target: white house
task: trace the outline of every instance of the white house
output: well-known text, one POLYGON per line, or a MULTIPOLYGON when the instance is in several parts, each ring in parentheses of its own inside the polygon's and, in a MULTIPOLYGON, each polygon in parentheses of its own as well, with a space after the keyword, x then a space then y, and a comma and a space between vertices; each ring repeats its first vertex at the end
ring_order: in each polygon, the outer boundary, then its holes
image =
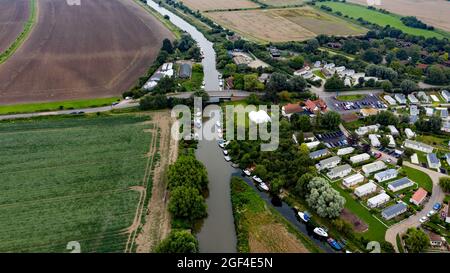
POLYGON ((450 92, 447 90, 443 90, 441 93, 442 97, 447 101, 445 102, 450 102, 450 92))
POLYGON ((316 163, 316 167, 319 171, 322 170, 327 169, 331 169, 335 167, 341 162, 341 158, 339 156, 336 156, 322 160, 317 164, 316 163))
POLYGON ((393 148, 394 148, 396 147, 396 143, 394 137, 392 135, 388 135, 386 136, 389 140, 389 142, 388 147, 393 148))
POLYGON ((385 163, 382 161, 378 161, 362 166, 362 169, 365 174, 370 174, 375 172, 380 171, 386 168, 387 167, 385 163))
POLYGON ((320 143, 320 141, 311 141, 313 142, 309 142, 305 143, 309 150, 316 148, 320 143))
POLYGON ((410 115, 412 116, 416 116, 420 115, 420 111, 417 105, 411 105, 410 108, 410 115))
POLYGON ((395 98, 399 104, 403 104, 403 105, 407 103, 407 101, 405 95, 400 93, 396 93, 398 94, 395 94, 395 98))
POLYGON ((343 179, 343 185, 348 188, 358 184, 364 181, 365 178, 364 177, 361 173, 358 173, 347 177, 343 179))
POLYGON ((371 182, 370 182, 356 188, 354 192, 356 196, 360 197, 360 198, 366 195, 373 193, 377 190, 377 187, 375 183, 371 182))
POLYGON ((395 169, 390 169, 377 173, 374 175, 374 179, 378 181, 379 182, 383 182, 392 179, 396 178, 398 174, 398 171, 395 169))
POLYGON ((415 96, 414 94, 410 94, 408 95, 408 99, 411 103, 415 104, 419 103, 419 101, 415 96))
POLYGON ((419 92, 418 92, 417 96, 419 97, 421 101, 425 103, 429 103, 430 102, 430 98, 427 96, 425 92, 421 91, 419 92))
POLYGON ((434 149, 432 146, 419 142, 412 140, 406 139, 404 145, 407 149, 408 148, 426 153, 432 153, 434 149))
POLYGON ((395 126, 391 125, 389 125, 388 128, 390 131, 392 135, 399 135, 399 132, 395 126))
POLYGON ((396 192, 414 185, 414 182, 413 182, 406 177, 404 177, 402 178, 392 182, 388 183, 388 187, 391 191, 396 192))
POLYGON ((371 142, 372 147, 379 147, 381 144, 379 140, 377 135, 373 134, 371 134, 370 133, 369 138, 371 142))
POLYGON ((346 164, 345 165, 334 167, 331 171, 327 173, 327 176, 331 179, 342 178, 346 176, 351 173, 352 169, 350 165, 346 164))
POLYGON ((362 136, 368 134, 366 133, 378 132, 379 126, 380 125, 369 125, 371 126, 366 126, 360 127, 356 130, 354 131, 360 136, 362 136))
POLYGON ((369 199, 368 199, 367 203, 368 207, 373 208, 379 207, 384 204, 390 201, 390 197, 389 195, 385 193, 381 193, 381 194, 375 196, 369 199))
POLYGON ((370 155, 366 153, 364 153, 350 157, 350 160, 352 164, 355 164, 360 163, 366 161, 370 159, 370 155))
POLYGON ((310 153, 309 156, 312 159, 317 159, 325 156, 328 155, 329 152, 328 149, 320 149, 322 150, 318 150, 310 153))
POLYGON ((397 105, 397 103, 395 99, 388 95, 385 95, 384 98, 390 105, 397 105))
POLYGON ((426 155, 428 156, 427 157, 428 167, 431 168, 437 169, 441 167, 441 163, 436 154, 434 153, 430 153, 426 155))
POLYGON ((337 155, 341 156, 344 155, 350 154, 354 152, 355 148, 351 147, 345 147, 347 148, 342 148, 337 151, 337 155))
POLYGON ((430 107, 426 107, 425 109, 426 113, 426 116, 431 117, 434 115, 434 109, 430 107))
POLYGON ((415 137, 416 136, 414 132, 409 128, 406 128, 405 131, 405 133, 408 139, 411 139, 415 137))

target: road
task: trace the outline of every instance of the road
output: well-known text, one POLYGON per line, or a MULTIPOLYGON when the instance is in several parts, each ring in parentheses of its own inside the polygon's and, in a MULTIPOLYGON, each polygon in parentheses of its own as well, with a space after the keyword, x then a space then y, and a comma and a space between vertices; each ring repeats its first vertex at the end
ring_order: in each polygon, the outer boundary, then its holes
MULTIPOLYGON (((336 92, 329 92, 325 91, 324 85, 320 87, 311 86, 311 91, 321 98, 327 98, 336 96, 336 92)), ((348 95, 363 94, 367 95, 372 94, 379 94, 383 92, 383 90, 379 89, 375 90, 365 90, 345 91, 341 91, 337 94, 342 95, 348 95)))
POLYGON ((419 170, 429 175, 433 183, 433 187, 432 194, 429 200, 425 205, 422 211, 412 216, 405 220, 390 227, 387 231, 385 236, 385 240, 391 243, 394 247, 397 252, 399 252, 397 247, 396 238, 397 234, 404 234, 408 228, 421 226, 420 225, 419 219, 427 214, 431 210, 433 209, 433 205, 438 202, 442 203, 445 197, 445 193, 444 193, 439 185, 439 179, 446 176, 446 175, 430 170, 408 162, 404 162, 403 165, 419 170))
MULTIPOLYGON (((245 91, 237 90, 226 90, 224 91, 206 91, 210 97, 211 98, 216 97, 221 98, 242 97, 247 97, 251 95, 252 94, 260 95, 264 95, 264 93, 260 92, 258 93, 245 91)), ((166 96, 176 98, 185 99, 189 98, 193 93, 194 92, 182 92, 180 93, 175 93, 169 94, 166 96)))
POLYGON ((116 109, 124 109, 138 106, 139 104, 137 102, 130 100, 125 100, 114 106, 109 106, 90 108, 71 110, 65 110, 45 112, 26 113, 22 114, 0 115, 0 120, 5 120, 25 118, 29 118, 46 116, 67 115, 71 114, 75 112, 93 113, 97 113, 110 111, 116 109))

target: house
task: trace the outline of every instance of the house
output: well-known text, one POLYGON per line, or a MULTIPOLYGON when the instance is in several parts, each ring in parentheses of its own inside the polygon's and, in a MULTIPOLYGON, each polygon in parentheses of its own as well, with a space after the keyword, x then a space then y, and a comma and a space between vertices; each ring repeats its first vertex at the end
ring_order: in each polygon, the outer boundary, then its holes
POLYGON ((412 140, 408 140, 410 139, 406 140, 405 141, 404 145, 407 149, 408 148, 426 153, 432 153, 434 149, 432 146, 419 142, 412 140))
POLYGON ((268 49, 272 57, 275 58, 281 57, 281 51, 275 47, 269 47, 269 49, 268 49))
POLYGON ((410 115, 413 116, 418 116, 420 113, 420 111, 417 105, 411 105, 410 108, 410 115))
POLYGON ((379 147, 381 144, 379 140, 377 135, 373 134, 371 134, 368 136, 371 142, 371 146, 374 147, 379 147))
POLYGON ((342 148, 337 151, 337 155, 341 156, 344 155, 350 154, 354 152, 355 148, 351 147, 345 147, 347 148, 342 148))
POLYGON ((383 98, 391 105, 397 105, 397 103, 395 99, 394 99, 389 95, 385 95, 383 98))
POLYGON ((390 180, 396 178, 398 175, 398 171, 395 169, 389 169, 375 174, 373 178, 379 182, 382 182, 390 180))
POLYGON ((409 178, 405 177, 389 183, 388 182, 388 187, 391 191, 396 192, 414 185, 414 181, 413 183, 409 178))
POLYGON ((303 112, 303 108, 298 103, 294 104, 289 103, 282 107, 282 115, 289 118, 294 114, 303 112))
POLYGON ((441 236, 433 232, 429 231, 427 233, 430 240, 430 245, 433 247, 441 247, 446 243, 445 239, 441 236))
POLYGON ((375 196, 369 199, 368 199, 367 203, 368 207, 372 208, 376 208, 381 206, 386 203, 389 202, 390 198, 390 196, 385 193, 381 193, 381 194, 375 196))
POLYGON ((353 85, 350 79, 351 78, 345 78, 344 81, 344 85, 348 87, 352 87, 353 85))
POLYGON ((180 65, 179 73, 179 77, 183 79, 187 79, 191 77, 192 73, 192 66, 188 63, 184 63, 180 65))
POLYGON ((449 116, 448 109, 442 109, 440 115, 441 119, 445 120, 449 120, 448 119, 449 116))
POLYGON ((399 132, 395 126, 391 125, 389 125, 388 128, 390 130, 391 134, 396 136, 399 135, 399 132))
POLYGON ((400 104, 403 105, 407 103, 407 101, 405 95, 400 93, 396 93, 398 94, 394 94, 396 95, 394 96, 396 101, 400 104))
POLYGON ((427 191, 421 187, 412 195, 411 199, 410 197, 410 202, 418 206, 419 206, 423 203, 427 196, 427 191))
POLYGON ((439 159, 438 159, 436 154, 434 153, 429 153, 431 154, 427 154, 427 158, 428 166, 429 168, 433 168, 436 169, 441 167, 441 163, 439 159))
POLYGON ((327 43, 327 46, 334 49, 340 49, 342 46, 342 44, 338 42, 331 42, 327 43))
POLYGON ((331 169, 335 167, 341 162, 341 158, 339 156, 336 156, 322 160, 317 164, 316 163, 316 167, 319 171, 322 170, 327 169, 331 169))
POLYGON ((335 66, 335 64, 333 63, 328 63, 324 65, 324 68, 330 70, 334 70, 335 66))
POLYGON ((356 196, 360 197, 360 198, 366 195, 373 193, 377 190, 377 187, 375 183, 371 182, 370 182, 356 188, 354 192, 356 196))
POLYGON ((371 126, 366 126, 360 127, 356 130, 354 131, 360 136, 362 136, 368 133, 370 133, 377 132, 379 128, 379 125, 369 125, 371 126))
POLYGON ((322 64, 321 65, 321 61, 317 61, 314 63, 314 67, 316 68, 320 68, 322 64))
POLYGON ((379 109, 373 108, 364 108, 360 110, 360 112, 364 118, 365 117, 376 115, 377 115, 379 111, 377 110, 379 109))
POLYGON ((389 220, 397 216, 402 214, 407 211, 407 206, 403 203, 400 203, 393 205, 383 210, 381 214, 382 216, 385 220, 389 220))
POLYGON ((266 84, 268 82, 271 76, 271 74, 267 73, 262 73, 261 76, 260 75, 258 79, 261 83, 266 84))
POLYGON ((447 90, 443 90, 441 93, 442 97, 444 98, 446 102, 450 102, 450 92, 447 90))
POLYGON ((441 130, 445 132, 450 132, 450 122, 448 121, 444 121, 442 124, 441 130))
POLYGON ((397 147, 396 146, 396 143, 394 137, 391 135, 386 135, 386 136, 389 140, 389 142, 388 147, 393 148, 397 147))
POLYGON ((320 149, 322 150, 318 150, 310 153, 309 156, 312 159, 317 159, 325 156, 329 154, 329 153, 328 149, 320 149))
POLYGON ((309 142, 305 143, 309 150, 314 149, 320 144, 320 141, 311 141, 313 142, 309 142))
POLYGON ((380 171, 386 168, 387 167, 385 163, 382 161, 378 161, 362 166, 362 169, 365 174, 370 174, 375 172, 380 171))
POLYGON ((308 99, 305 103, 305 108, 312 113, 316 113, 322 111, 326 111, 327 107, 326 103, 321 99, 315 100, 316 101, 312 101, 308 99))
POLYGON ((364 153, 350 157, 350 160, 352 164, 356 164, 366 161, 370 159, 370 155, 366 153, 364 153))
POLYGON ((417 93, 418 98, 423 102, 425 103, 429 103, 430 102, 430 98, 426 95, 426 93, 422 91, 421 91, 417 93))
POLYGON ((433 94, 430 95, 430 96, 433 102, 440 102, 439 98, 435 95, 433 94))
POLYGON ((409 128, 406 128, 405 131, 405 133, 408 139, 411 139, 415 137, 416 136, 414 132, 409 128))
POLYGON ((419 103, 419 101, 414 94, 409 94, 408 97, 408 99, 411 103, 415 104, 419 103))
POLYGON ((348 188, 358 184, 364 181, 364 179, 365 179, 363 175, 359 173, 352 175, 347 177, 343 179, 343 185, 348 188))
POLYGON ((427 107, 425 108, 426 116, 431 117, 434 115, 434 109, 430 107, 427 107))
POLYGON ((350 165, 346 164, 345 165, 334 167, 336 168, 331 169, 331 171, 327 173, 327 176, 331 179, 342 178, 346 176, 351 173, 352 169, 350 165))
POLYGON ((411 115, 409 118, 409 123, 411 124, 415 124, 418 119, 418 115, 411 115))

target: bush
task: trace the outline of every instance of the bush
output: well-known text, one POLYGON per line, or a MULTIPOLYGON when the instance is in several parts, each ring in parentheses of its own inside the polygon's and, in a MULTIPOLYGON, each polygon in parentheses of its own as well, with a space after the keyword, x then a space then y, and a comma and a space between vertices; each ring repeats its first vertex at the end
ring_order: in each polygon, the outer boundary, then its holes
POLYGON ((169 236, 165 239, 156 247, 155 252, 158 253, 198 253, 199 251, 198 242, 196 238, 188 231, 172 231, 169 236))

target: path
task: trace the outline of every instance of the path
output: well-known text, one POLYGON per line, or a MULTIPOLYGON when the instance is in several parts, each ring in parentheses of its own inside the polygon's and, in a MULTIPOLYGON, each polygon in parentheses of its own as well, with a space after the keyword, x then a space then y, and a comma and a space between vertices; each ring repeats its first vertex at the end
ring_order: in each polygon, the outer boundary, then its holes
POLYGON ((391 243, 394 247, 397 253, 399 252, 396 241, 397 234, 404 234, 408 228, 414 227, 418 227, 420 224, 419 219, 427 214, 431 210, 433 209, 433 205, 438 202, 441 204, 445 196, 445 194, 439 185, 439 179, 446 176, 446 175, 430 170, 408 162, 404 162, 403 165, 419 170, 429 175, 432 180, 433 184, 433 188, 431 197, 425 205, 422 211, 412 216, 401 222, 391 226, 387 231, 385 236, 385 240, 391 243))

